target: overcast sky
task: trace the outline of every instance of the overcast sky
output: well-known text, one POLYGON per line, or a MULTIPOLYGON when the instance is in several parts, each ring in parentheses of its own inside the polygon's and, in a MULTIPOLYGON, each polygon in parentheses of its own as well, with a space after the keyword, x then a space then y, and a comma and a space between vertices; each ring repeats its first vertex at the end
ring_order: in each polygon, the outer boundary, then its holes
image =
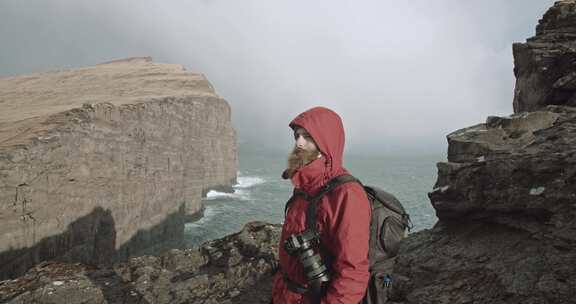
POLYGON ((205 74, 221 96, 229 102, 233 111, 233 123, 238 133, 240 143, 246 146, 289 149, 292 137, 287 124, 299 112, 317 105, 330 107, 342 116, 347 134, 347 151, 354 153, 371 152, 375 154, 409 151, 445 152, 447 146, 445 136, 452 131, 484 121, 488 115, 511 115, 514 81, 511 45, 534 35, 536 23, 555 0, 413 0, 409 1, 295 0, 288 1, 270 0, 141 0, 119 1, 56 0, 42 1, 0 0, 0 76, 90 65, 132 56, 152 56, 155 62, 182 63, 188 70, 205 74))

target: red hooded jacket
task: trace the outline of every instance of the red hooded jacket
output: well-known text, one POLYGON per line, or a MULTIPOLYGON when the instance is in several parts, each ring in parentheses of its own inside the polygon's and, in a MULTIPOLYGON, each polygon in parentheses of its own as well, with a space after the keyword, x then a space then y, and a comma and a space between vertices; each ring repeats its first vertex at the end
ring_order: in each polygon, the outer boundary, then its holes
MULTIPOLYGON (((357 183, 345 183, 324 196, 318 204, 316 221, 322 243, 332 255, 331 278, 326 295, 322 300, 322 304, 333 304, 337 303, 356 304, 362 300, 369 280, 369 262, 368 258, 371 211, 367 196, 362 186, 357 183)), ((299 115, 290 123, 290 127, 300 126, 306 130, 314 140, 322 156, 296 171, 292 178, 293 185, 311 195, 315 195, 330 179, 349 172, 342 166, 344 143, 344 131, 341 119, 335 112, 323 107, 315 107, 299 115)), ((308 202, 301 197, 297 197, 291 204, 286 215, 281 236, 279 250, 280 270, 273 279, 273 304, 307 303, 307 298, 288 289, 283 279, 285 273, 293 282, 306 286, 306 279, 297 257, 288 255, 283 244, 289 235, 303 232, 306 228, 306 214, 308 202)))

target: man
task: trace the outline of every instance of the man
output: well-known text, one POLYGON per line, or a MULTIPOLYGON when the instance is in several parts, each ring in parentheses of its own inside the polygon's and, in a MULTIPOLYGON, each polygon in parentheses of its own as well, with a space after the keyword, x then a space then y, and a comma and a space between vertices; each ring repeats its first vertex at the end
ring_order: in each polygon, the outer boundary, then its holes
MULTIPOLYGON (((329 271, 330 279, 320 300, 322 304, 333 304, 337 303, 356 304, 362 300, 369 280, 369 262, 368 258, 369 240, 369 229, 371 214, 370 204, 362 186, 357 183, 345 183, 330 191, 317 202, 316 217, 316 228, 320 236, 321 248, 315 248, 315 252, 321 256, 329 271)), ((310 197, 318 194, 329 181, 338 176, 349 173, 342 165, 344 142, 344 130, 340 117, 332 110, 322 107, 315 107, 297 116, 289 125, 294 131, 296 141, 294 150, 289 159, 288 169, 284 170, 283 177, 291 179, 296 191, 302 191, 310 197)), ((287 252, 284 244, 290 236, 303 233, 306 229, 306 213, 310 202, 302 196, 294 196, 287 210, 280 241, 279 251, 280 269, 274 278, 273 287, 273 304, 311 303, 310 294, 305 294, 302 288, 310 288, 299 258, 287 252)))

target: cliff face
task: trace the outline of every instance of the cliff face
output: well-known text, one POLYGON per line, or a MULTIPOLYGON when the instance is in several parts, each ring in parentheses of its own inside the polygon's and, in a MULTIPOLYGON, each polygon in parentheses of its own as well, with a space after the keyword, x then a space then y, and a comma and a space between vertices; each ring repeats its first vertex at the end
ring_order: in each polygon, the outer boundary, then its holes
POLYGON ((436 211, 439 221, 434 228, 413 234, 403 244, 393 270, 393 285, 390 302, 397 303, 575 303, 576 291, 576 184, 576 106, 571 80, 576 75, 575 54, 573 48, 576 43, 576 1, 562 1, 556 3, 544 16, 537 29, 537 35, 526 43, 514 45, 515 67, 517 78, 514 106, 516 114, 506 117, 488 117, 487 122, 456 131, 448 135, 449 149, 447 162, 438 163, 438 180, 429 197, 436 211))
POLYGON ((42 260, 58 258, 67 261, 79 261, 87 263, 105 263, 116 257, 149 250, 182 236, 185 217, 200 211, 202 193, 211 188, 229 188, 236 180, 236 160, 235 133, 231 126, 229 105, 217 95, 203 75, 186 72, 180 65, 154 64, 149 58, 132 58, 85 68, 21 76, 0 78, 0 215, 0 278, 19 274, 32 265, 42 260))
POLYGON ((513 45, 515 67, 514 72, 517 78, 513 105, 515 112, 532 111, 537 110, 547 105, 563 105, 576 106, 576 49, 574 43, 576 39, 576 20, 574 16, 576 1, 558 1, 543 17, 536 28, 536 36, 530 38, 524 43, 517 43, 513 45))

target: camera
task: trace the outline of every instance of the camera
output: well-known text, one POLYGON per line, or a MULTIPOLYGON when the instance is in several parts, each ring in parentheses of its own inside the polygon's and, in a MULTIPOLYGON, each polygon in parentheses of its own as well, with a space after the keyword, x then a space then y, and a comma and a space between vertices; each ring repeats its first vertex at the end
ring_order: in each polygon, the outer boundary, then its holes
POLYGON ((319 236, 312 231, 307 230, 300 234, 292 234, 284 241, 284 246, 287 253, 292 256, 296 256, 303 267, 305 276, 310 284, 314 285, 329 281, 330 279, 327 268, 324 264, 319 254, 315 254, 313 249, 319 242, 319 236))

